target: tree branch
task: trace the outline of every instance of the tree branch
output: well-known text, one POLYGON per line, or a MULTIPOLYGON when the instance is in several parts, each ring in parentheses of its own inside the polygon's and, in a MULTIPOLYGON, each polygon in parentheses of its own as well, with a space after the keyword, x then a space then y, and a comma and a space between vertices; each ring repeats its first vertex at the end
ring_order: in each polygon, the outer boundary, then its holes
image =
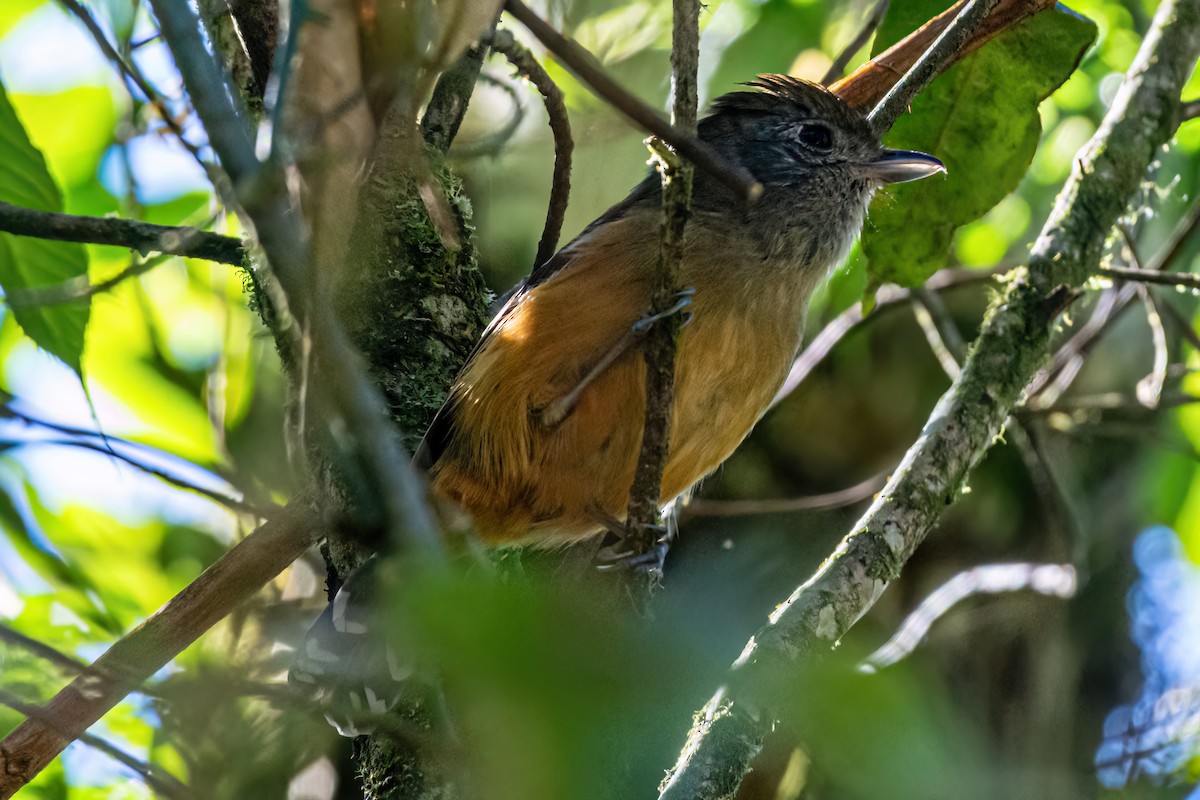
POLYGON ((829 649, 873 604, 960 493, 968 473, 996 439, 1033 373, 1046 361, 1058 312, 1097 268, 1108 235, 1159 149, 1171 137, 1179 121, 1179 94, 1200 50, 1200 7, 1190 0, 1164 0, 1137 56, 1100 128, 1082 151, 1031 254, 1029 265, 1014 271, 1003 295, 991 308, 961 374, 935 408, 921 436, 875 502, 819 571, 771 614, 769 623, 751 639, 736 663, 729 687, 721 689, 698 716, 681 756, 662 788, 660 800, 727 797, 737 788, 773 719, 767 709, 753 708, 753 682, 829 649))
POLYGON ((744 167, 725 163, 710 147, 695 136, 664 120, 659 112, 633 95, 614 81, 582 47, 565 37, 538 16, 519 0, 506 0, 505 10, 525 26, 549 50, 599 96, 623 114, 637 126, 649 132, 669 145, 681 155, 716 178, 734 192, 748 200, 755 200, 763 189, 744 167))
POLYGON ((169 226, 112 217, 93 217, 35 210, 0 202, 0 232, 49 240, 113 246, 131 249, 143 255, 155 252, 240 266, 245 264, 245 251, 239 239, 185 226, 169 226))
POLYGON ((79 676, 0 742, 0 798, 11 797, 43 769, 69 744, 125 697, 239 605, 304 553, 316 541, 318 512, 304 496, 294 501, 278 516, 249 534, 152 616, 116 643, 79 676))
MULTIPOLYGON (((421 127, 426 143, 436 151, 445 154, 453 141, 464 118, 488 49, 486 44, 481 43, 468 49, 461 58, 442 73, 438 80, 421 121, 421 127)), ((495 21, 489 31, 494 30, 495 21)))

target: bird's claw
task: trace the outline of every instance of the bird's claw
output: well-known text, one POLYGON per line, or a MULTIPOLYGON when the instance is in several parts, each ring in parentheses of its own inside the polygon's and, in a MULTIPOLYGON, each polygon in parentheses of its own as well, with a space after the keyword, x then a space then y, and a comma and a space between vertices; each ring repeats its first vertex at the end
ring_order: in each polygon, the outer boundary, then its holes
POLYGON ((637 553, 632 547, 632 531, 621 530, 616 541, 600 548, 596 553, 595 560, 596 569, 603 572, 632 571, 661 574, 672 536, 670 529, 665 525, 650 524, 642 527, 642 530, 651 531, 657 534, 653 546, 645 553, 637 553))
POLYGON ((674 295, 675 301, 671 306, 660 312, 646 315, 635 322, 632 327, 633 332, 637 334, 643 334, 647 332, 657 323, 673 315, 683 312, 681 324, 685 326, 691 322, 693 317, 692 313, 684 311, 692 304, 696 289, 689 287, 681 290, 674 295))

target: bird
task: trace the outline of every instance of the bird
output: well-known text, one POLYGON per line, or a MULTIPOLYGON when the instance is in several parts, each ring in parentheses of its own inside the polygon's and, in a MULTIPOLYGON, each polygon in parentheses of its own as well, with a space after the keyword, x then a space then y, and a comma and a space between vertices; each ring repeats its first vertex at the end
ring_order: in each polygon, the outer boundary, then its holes
MULTIPOLYGON (((479 539, 490 546, 570 544, 620 528, 640 452, 645 403, 645 365, 640 345, 653 318, 649 299, 657 281, 662 182, 652 174, 523 281, 489 324, 417 450, 416 463, 428 471, 435 493, 468 511, 479 539)), ((758 202, 748 203, 708 173, 696 173, 692 194, 692 215, 685 228, 681 277, 687 289, 675 307, 688 315, 678 342, 669 448, 660 494, 666 506, 712 472, 735 450, 768 408, 799 350, 808 302, 815 287, 846 255, 862 227, 871 196, 883 185, 922 178, 946 170, 940 160, 923 153, 886 149, 864 116, 823 86, 784 75, 761 75, 743 90, 718 97, 697 133, 722 158, 747 170, 764 188, 758 202)))
MULTIPOLYGON (((645 406, 644 334, 663 313, 687 314, 677 346, 671 425, 661 495, 666 508, 726 460, 768 409, 799 351, 808 303, 815 287, 844 259, 861 230, 871 197, 882 187, 945 172, 943 162, 923 152, 887 149, 864 115, 823 86, 786 75, 760 75, 743 89, 716 98, 697 135, 727 162, 747 170, 763 189, 752 203, 703 171, 694 175, 691 215, 685 227, 681 275, 685 289, 668 311, 655 313, 650 299, 657 281, 662 182, 652 173, 517 286, 486 328, 413 456, 415 464, 427 471, 434 493, 468 512, 478 538, 487 546, 562 546, 621 532, 640 450, 645 406)), ((413 672, 387 648, 370 647, 372 582, 380 560, 372 559, 348 578, 306 636, 290 674, 291 684, 317 696, 333 723, 346 735, 364 732, 352 712, 384 713, 396 703, 413 672)), ((661 570, 665 547, 657 547, 648 561, 616 550, 601 565, 661 570)))

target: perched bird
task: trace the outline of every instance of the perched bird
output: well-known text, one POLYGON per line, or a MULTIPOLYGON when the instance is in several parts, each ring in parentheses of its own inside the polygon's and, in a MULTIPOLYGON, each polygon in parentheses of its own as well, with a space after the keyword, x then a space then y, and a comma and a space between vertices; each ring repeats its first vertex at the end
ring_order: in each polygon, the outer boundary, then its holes
MULTIPOLYGON (((423 441, 417 460, 429 470, 435 491, 470 511, 478 535, 489 544, 555 545, 594 536, 624 518, 640 448, 645 402, 645 368, 639 342, 656 280, 661 203, 661 182, 652 174, 522 283, 486 330, 423 441)), ((844 257, 861 228, 870 197, 881 185, 921 178, 945 169, 937 159, 921 153, 886 150, 863 116, 822 86, 782 75, 764 75, 749 85, 758 91, 730 93, 716 100, 710 115, 699 123, 699 136, 728 161, 745 167, 765 188, 758 202, 748 203, 706 173, 696 172, 692 197, 693 214, 686 227, 681 279, 691 292, 690 321, 679 338, 669 455, 661 485, 664 502, 679 496, 723 462, 753 428, 783 382, 799 348, 807 304, 814 288, 844 257)))
MULTIPOLYGON (((661 211, 661 183, 653 173, 521 283, 487 328, 419 448, 416 461, 428 470, 435 491, 471 513, 478 536, 489 545, 563 545, 621 527, 640 450, 645 402, 645 365, 640 345, 651 314, 650 299, 656 279, 661 211)), ((800 346, 807 304, 814 288, 844 257, 861 228, 872 193, 887 184, 914 180, 945 171, 941 161, 923 153, 885 149, 863 115, 822 86, 782 75, 764 75, 741 91, 719 97, 699 127, 699 136, 723 158, 748 170, 765 191, 751 204, 702 171, 695 175, 681 271, 686 290, 678 306, 691 316, 678 341, 669 454, 661 486, 664 504, 675 499, 719 466, 748 434, 781 386, 800 346)), ((387 687, 369 687, 372 669, 363 658, 353 667, 346 663, 369 629, 363 601, 370 581, 355 573, 310 632, 292 674, 293 682, 316 688, 330 679, 352 687, 344 707, 382 711, 394 702, 387 687)), ((399 681, 406 672, 375 649, 373 661, 399 681)))

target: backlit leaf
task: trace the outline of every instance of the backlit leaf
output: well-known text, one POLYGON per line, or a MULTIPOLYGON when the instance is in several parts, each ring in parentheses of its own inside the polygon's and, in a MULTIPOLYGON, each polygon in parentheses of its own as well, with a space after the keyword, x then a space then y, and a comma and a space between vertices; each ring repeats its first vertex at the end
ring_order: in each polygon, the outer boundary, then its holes
MULTIPOLYGON (((884 282, 917 286, 944 265, 954 233, 959 227, 980 217, 1016 188, 1032 160, 1042 130, 1037 106, 1070 76, 1096 35, 1095 24, 1062 7, 1035 15, 997 37, 936 80, 913 101, 911 113, 902 115, 884 141, 891 147, 929 152, 947 164, 948 174, 888 189, 873 202, 863 239, 863 250, 868 260, 868 295, 884 282)), ((941 10, 936 4, 921 3, 920 18, 941 10)))
MULTIPOLYGON (((54 355, 80 374, 85 330, 90 315, 90 298, 52 305, 33 305, 16 302, 24 290, 75 280, 86 286, 88 261, 85 249, 82 245, 0 234, 0 284, 10 301, 15 318, 25 332, 41 347, 54 355)), ((62 196, 49 171, 41 152, 34 147, 1 86, 0 88, 0 150, 4 155, 0 160, 0 201, 44 211, 63 211, 62 196)))

